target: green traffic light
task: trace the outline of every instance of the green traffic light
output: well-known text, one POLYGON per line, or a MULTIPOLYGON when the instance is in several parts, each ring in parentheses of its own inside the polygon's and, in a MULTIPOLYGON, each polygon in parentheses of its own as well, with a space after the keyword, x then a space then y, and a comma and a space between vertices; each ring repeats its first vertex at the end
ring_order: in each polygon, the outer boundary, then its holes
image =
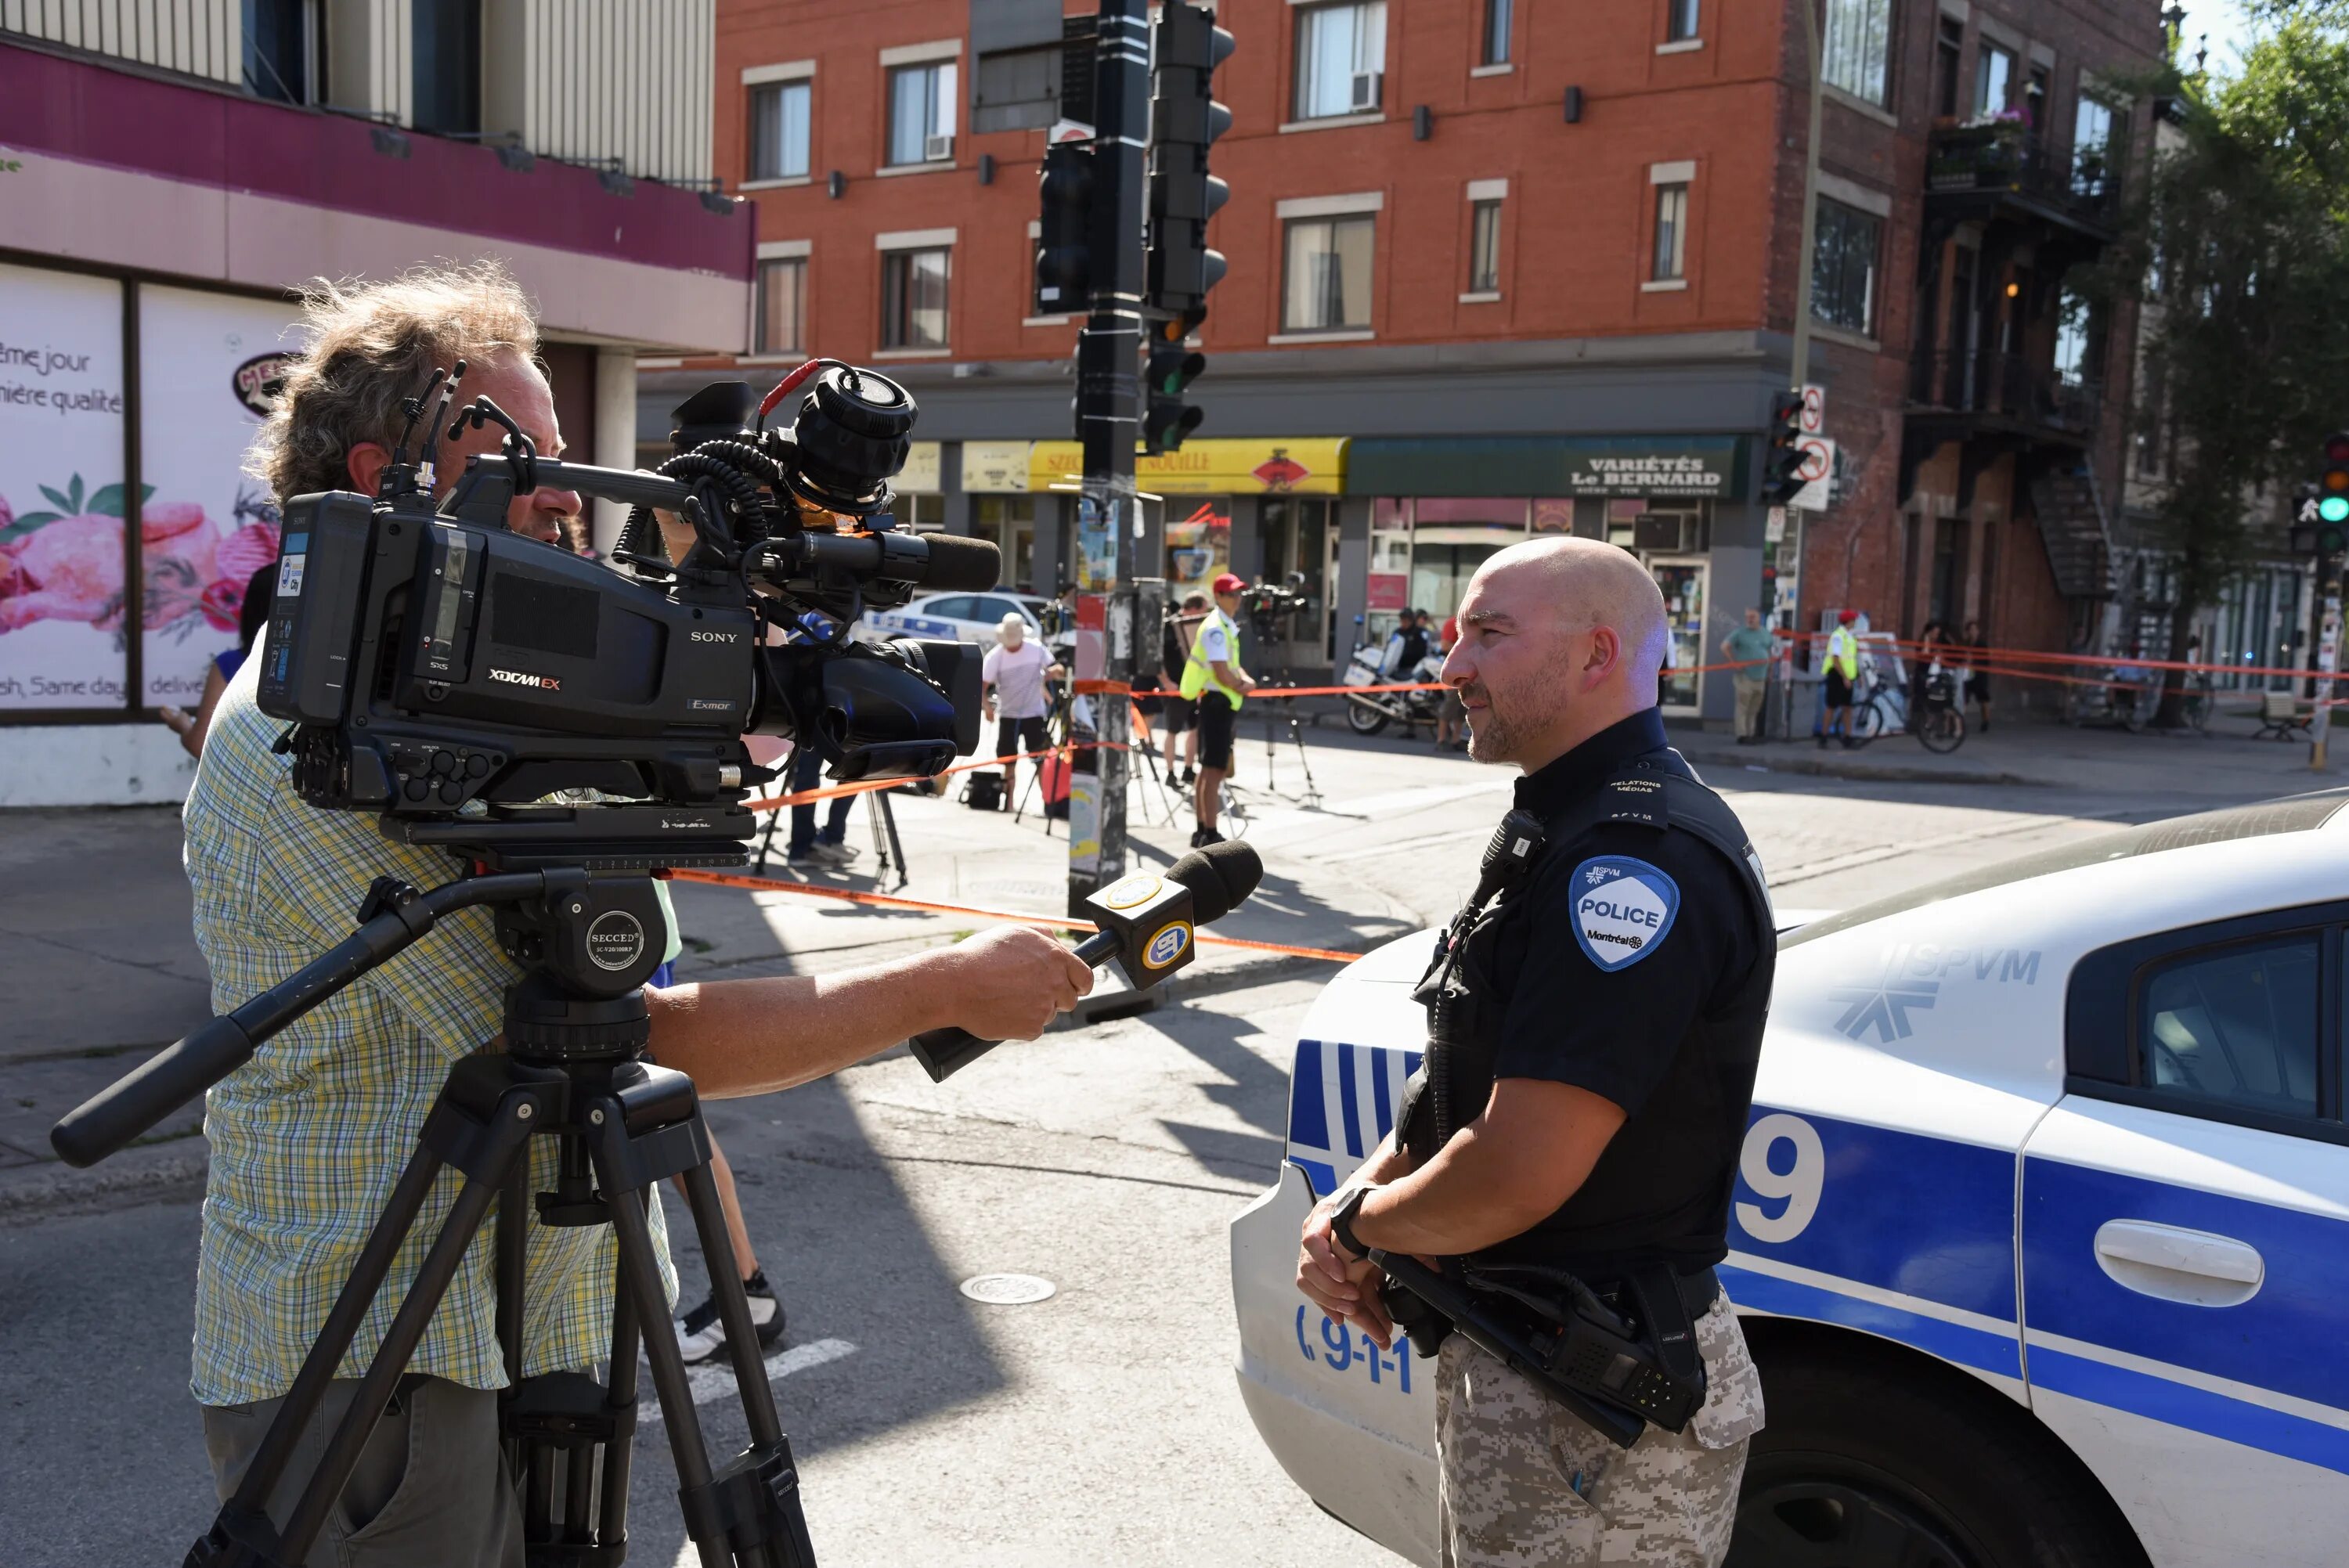
POLYGON ((2318 516, 2324 521, 2336 523, 2349 521, 2349 497, 2338 496, 2328 496, 2318 501, 2318 516))

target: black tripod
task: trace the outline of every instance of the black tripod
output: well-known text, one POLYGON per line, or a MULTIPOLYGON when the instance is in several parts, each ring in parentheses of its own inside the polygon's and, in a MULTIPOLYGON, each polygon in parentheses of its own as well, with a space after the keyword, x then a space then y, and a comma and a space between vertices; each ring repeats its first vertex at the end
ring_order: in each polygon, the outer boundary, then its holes
POLYGON ((1308 809, 1319 807, 1321 797, 1310 770, 1309 757, 1294 706, 1295 698, 1282 699, 1278 717, 1269 703, 1278 697, 1279 688, 1296 685, 1287 655, 1288 633, 1300 606, 1293 606, 1276 614, 1258 614, 1253 627, 1259 644, 1268 651, 1278 648, 1278 675, 1260 684, 1255 696, 1268 706, 1263 707, 1268 792, 1273 792, 1277 747, 1277 727, 1285 723, 1288 737, 1296 748, 1306 783, 1300 801, 1308 809))
MULTIPOLYGON (((477 846, 481 824, 433 824, 467 832, 481 872, 426 892, 386 877, 369 892, 353 936, 288 980, 214 1022, 70 1116, 56 1136, 69 1158, 98 1157, 238 1063, 258 1044, 460 910, 492 906, 501 944, 527 971, 505 991, 505 1052, 471 1055, 452 1068, 408 1163, 238 1489, 187 1558, 188 1568, 281 1568, 305 1560, 463 1257, 496 1203, 497 1330, 508 1378, 500 1416, 506 1459, 521 1487, 527 1557, 533 1568, 616 1568, 623 1560, 641 1347, 675 1456, 683 1519, 705 1568, 813 1568, 790 1444, 781 1430, 709 1167, 710 1143, 688 1076, 641 1059, 649 1027, 641 983, 658 964, 663 917, 641 844, 564 845, 561 864, 513 871, 514 859, 477 846), (552 1226, 612 1225, 618 1243, 606 1386, 580 1370, 522 1378, 530 1140, 539 1136, 558 1140, 556 1190, 533 1195, 540 1223, 552 1226), (751 1443, 721 1467, 709 1459, 650 1237, 647 1210, 657 1182, 682 1175, 740 1387, 751 1443), (466 1179, 351 1402, 282 1529, 264 1511, 305 1427, 311 1422, 444 1164, 466 1179)), ((740 845, 730 840, 712 859, 740 864, 740 845)))

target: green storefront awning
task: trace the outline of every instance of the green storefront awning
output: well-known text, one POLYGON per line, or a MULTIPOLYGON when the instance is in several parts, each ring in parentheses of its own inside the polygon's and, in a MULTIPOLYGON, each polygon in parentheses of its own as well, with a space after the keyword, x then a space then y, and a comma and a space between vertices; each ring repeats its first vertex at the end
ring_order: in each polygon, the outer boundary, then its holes
POLYGON ((1747 438, 1740 436, 1610 437, 1355 438, 1349 449, 1344 488, 1347 494, 1388 496, 1599 497, 1743 500, 1748 492, 1747 438))

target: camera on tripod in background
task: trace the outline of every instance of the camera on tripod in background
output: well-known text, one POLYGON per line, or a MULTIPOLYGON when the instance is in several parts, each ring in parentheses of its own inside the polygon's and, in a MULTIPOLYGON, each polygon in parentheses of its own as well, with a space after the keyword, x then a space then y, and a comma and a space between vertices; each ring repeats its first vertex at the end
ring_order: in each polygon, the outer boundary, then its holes
POLYGON ((1296 617, 1309 608, 1314 596, 1308 591, 1305 573, 1293 571, 1278 585, 1259 581, 1242 591, 1242 610, 1248 618, 1252 633, 1261 645, 1273 645, 1288 642, 1296 617))

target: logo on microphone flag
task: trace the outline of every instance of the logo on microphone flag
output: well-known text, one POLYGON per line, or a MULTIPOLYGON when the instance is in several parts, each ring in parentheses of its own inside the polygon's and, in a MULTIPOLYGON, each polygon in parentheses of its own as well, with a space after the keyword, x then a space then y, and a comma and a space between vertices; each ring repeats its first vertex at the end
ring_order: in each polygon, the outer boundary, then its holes
POLYGON ((1576 891, 1574 930, 1577 942, 1585 954, 1604 972, 1619 971, 1642 959, 1660 946, 1670 931, 1682 900, 1677 885, 1669 875, 1649 862, 1627 856, 1601 856, 1585 861, 1575 871, 1572 884, 1576 891))
POLYGON ((1166 968, 1176 962, 1191 943, 1192 929, 1189 923, 1178 921, 1167 924, 1153 934, 1143 949, 1143 961, 1145 966, 1154 971, 1166 968))

